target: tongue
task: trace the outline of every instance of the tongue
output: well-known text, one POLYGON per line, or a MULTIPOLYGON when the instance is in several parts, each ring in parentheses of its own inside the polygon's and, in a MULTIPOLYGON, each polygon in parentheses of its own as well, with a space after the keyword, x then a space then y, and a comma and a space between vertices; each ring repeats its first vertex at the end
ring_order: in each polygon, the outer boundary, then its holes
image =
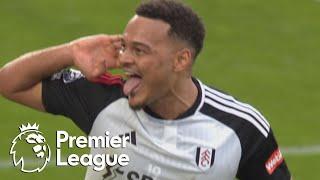
POLYGON ((127 96, 132 93, 133 90, 140 84, 141 80, 141 79, 136 77, 132 77, 128 79, 125 83, 123 89, 124 94, 127 96))

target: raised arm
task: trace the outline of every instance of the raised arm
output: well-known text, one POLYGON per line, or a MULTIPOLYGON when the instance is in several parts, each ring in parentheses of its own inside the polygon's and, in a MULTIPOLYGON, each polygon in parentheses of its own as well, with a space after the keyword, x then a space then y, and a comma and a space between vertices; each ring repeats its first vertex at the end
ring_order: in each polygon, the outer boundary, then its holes
POLYGON ((43 79, 60 70, 75 65, 89 80, 95 78, 105 73, 107 69, 115 68, 118 67, 117 60, 120 44, 121 36, 117 35, 110 36, 106 35, 95 35, 86 37, 64 44, 28 53, 10 62, 0 69, 0 94, 11 100, 39 110, 44 111, 41 95, 42 93, 42 86, 41 82, 43 79))

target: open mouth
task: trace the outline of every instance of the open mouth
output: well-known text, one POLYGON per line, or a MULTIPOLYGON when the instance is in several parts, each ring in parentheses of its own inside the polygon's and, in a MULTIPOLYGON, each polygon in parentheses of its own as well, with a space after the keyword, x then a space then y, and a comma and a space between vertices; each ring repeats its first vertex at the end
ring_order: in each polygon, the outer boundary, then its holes
POLYGON ((141 84, 142 80, 142 76, 140 74, 131 72, 126 72, 125 74, 127 78, 127 79, 123 87, 123 91, 126 96, 130 96, 134 95, 137 91, 139 87, 141 84))

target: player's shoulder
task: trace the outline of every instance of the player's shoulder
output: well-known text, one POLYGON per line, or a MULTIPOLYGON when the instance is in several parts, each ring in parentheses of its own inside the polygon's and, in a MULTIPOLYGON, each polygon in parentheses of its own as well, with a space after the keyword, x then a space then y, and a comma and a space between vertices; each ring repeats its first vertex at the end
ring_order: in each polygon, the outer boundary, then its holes
POLYGON ((205 114, 220 122, 234 130, 238 135, 242 137, 251 136, 261 136, 266 138, 270 131, 270 124, 266 119, 257 109, 250 105, 246 103, 240 101, 228 94, 211 86, 205 85, 203 83, 203 105, 200 111, 205 114))
POLYGON ((106 73, 99 77, 93 80, 89 81, 81 71, 75 69, 69 68, 68 69, 64 69, 58 72, 53 74, 49 79, 49 81, 59 81, 66 85, 74 86, 78 86, 80 90, 84 90, 95 91, 95 94, 99 94, 99 92, 104 93, 104 91, 111 91, 109 90, 118 91, 120 95, 122 93, 121 89, 123 84, 123 80, 120 76, 109 74, 111 73, 106 73))
POLYGON ((122 92, 122 87, 120 79, 109 74, 100 77, 93 81, 89 81, 80 71, 72 69, 65 69, 52 75, 48 78, 42 81, 42 101, 48 113, 63 115, 72 119, 84 132, 89 133, 91 127, 96 118, 101 111, 108 106, 124 96, 122 92))
POLYGON ((110 74, 105 74, 94 80, 88 80, 80 71, 73 69, 65 69, 54 74, 49 78, 43 82, 43 93, 45 99, 51 99, 52 94, 60 93, 60 95, 66 98, 73 99, 72 102, 80 101, 85 106, 91 111, 96 111, 101 109, 109 105, 120 98, 124 97, 122 90, 122 80, 120 77, 114 76, 110 74))

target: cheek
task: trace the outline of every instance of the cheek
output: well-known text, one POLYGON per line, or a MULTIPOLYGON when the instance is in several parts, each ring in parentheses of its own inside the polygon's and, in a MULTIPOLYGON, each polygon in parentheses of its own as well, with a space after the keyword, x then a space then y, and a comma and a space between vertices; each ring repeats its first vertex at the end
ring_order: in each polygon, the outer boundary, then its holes
POLYGON ((159 57, 154 56, 143 59, 139 59, 141 60, 136 62, 139 68, 143 74, 143 87, 140 95, 144 95, 150 98, 150 97, 161 96, 168 91, 170 80, 172 76, 172 69, 169 62, 163 57, 159 57))
POLYGON ((153 58, 155 59, 150 59, 150 61, 144 64, 144 66, 146 74, 145 74, 147 79, 154 80, 160 80, 167 79, 168 76, 172 73, 171 68, 169 62, 165 62, 165 61, 159 58, 153 58))
POLYGON ((167 69, 161 66, 156 66, 154 67, 149 67, 148 70, 148 74, 146 74, 146 81, 151 85, 155 87, 153 88, 162 88, 166 86, 166 84, 169 80, 170 74, 167 70, 167 69))
POLYGON ((168 92, 170 88, 169 83, 170 82, 169 78, 166 73, 163 73, 163 71, 159 69, 152 71, 150 75, 146 80, 145 87, 145 91, 142 93, 146 95, 146 98, 151 98, 150 100, 159 98, 160 97, 161 97, 168 92))

